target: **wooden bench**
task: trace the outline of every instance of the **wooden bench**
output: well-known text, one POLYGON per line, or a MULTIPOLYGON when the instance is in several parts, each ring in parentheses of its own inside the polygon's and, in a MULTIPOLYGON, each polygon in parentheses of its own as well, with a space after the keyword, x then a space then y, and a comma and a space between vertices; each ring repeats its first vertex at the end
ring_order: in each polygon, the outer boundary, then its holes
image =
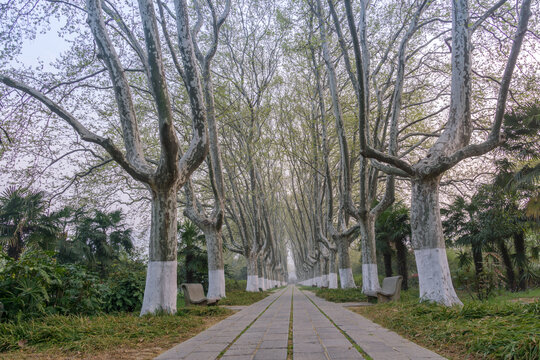
POLYGON ((399 276, 389 277, 383 279, 382 289, 375 292, 367 292, 365 293, 368 297, 373 299, 376 298, 379 302, 384 303, 382 302, 396 301, 400 299, 401 285, 402 281, 402 277, 400 274, 399 276))
POLYGON ((203 284, 197 283, 184 283, 180 285, 184 294, 185 306, 196 305, 208 306, 215 305, 219 302, 219 299, 206 299, 202 285, 203 284))

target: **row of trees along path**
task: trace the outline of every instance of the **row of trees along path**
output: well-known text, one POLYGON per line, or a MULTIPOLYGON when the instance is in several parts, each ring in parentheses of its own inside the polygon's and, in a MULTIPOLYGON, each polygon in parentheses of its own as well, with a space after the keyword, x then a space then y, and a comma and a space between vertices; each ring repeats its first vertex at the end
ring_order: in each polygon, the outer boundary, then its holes
MULTIPOLYGON (((421 298, 447 305, 461 304, 453 288, 447 260, 439 204, 439 189, 442 176, 466 159, 485 154, 502 143, 501 128, 511 82, 531 16, 531 0, 523 0, 514 8, 502 0, 487 8, 461 0, 445 3, 412 0, 399 9, 362 0, 357 3, 311 0, 301 4, 282 4, 269 0, 262 6, 248 1, 232 4, 230 0, 200 2, 139 0, 136 13, 106 0, 38 3, 28 13, 23 2, 11 2, 5 6, 6 21, 1 33, 11 33, 3 49, 16 48, 17 35, 35 32, 35 21, 24 22, 23 13, 35 20, 50 17, 50 10, 60 11, 78 31, 79 53, 96 54, 85 63, 72 53, 64 74, 39 76, 14 69, 0 71, 0 82, 6 86, 6 109, 19 109, 20 116, 29 115, 27 103, 64 121, 84 145, 107 155, 91 169, 113 162, 141 187, 132 189, 150 194, 150 233, 146 287, 141 313, 176 312, 177 284, 177 215, 179 207, 204 233, 208 249, 209 297, 226 297, 222 247, 247 258, 247 291, 274 286, 287 280, 287 257, 290 250, 300 280, 336 288, 339 273, 342 288, 355 287, 349 256, 350 244, 360 236, 362 256, 362 290, 378 290, 375 220, 396 201, 396 180, 410 188, 412 241, 419 277, 421 298), (481 139, 472 117, 475 77, 485 80, 472 66, 484 59, 474 47, 488 37, 490 23, 500 21, 509 23, 495 67, 502 72, 499 80, 489 82, 489 89, 497 95, 482 129, 488 128, 486 140, 481 139), (83 94, 89 102, 87 108, 77 100, 83 94), (446 48, 448 63, 439 54, 446 48), (115 98, 108 108, 99 107, 115 98), (117 119, 119 127, 109 127, 117 119)), ((0 60, 6 64, 11 55, 3 50, 0 60)))

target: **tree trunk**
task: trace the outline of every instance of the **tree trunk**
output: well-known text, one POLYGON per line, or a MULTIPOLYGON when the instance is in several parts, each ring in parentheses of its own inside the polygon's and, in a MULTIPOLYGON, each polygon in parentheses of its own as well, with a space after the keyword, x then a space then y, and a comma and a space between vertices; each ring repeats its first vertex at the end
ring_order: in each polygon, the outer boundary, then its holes
POLYGON ((7 253, 8 256, 15 260, 18 260, 23 250, 23 243, 22 238, 20 233, 17 233, 17 235, 15 243, 9 244, 8 248, 7 253))
POLYGON ((257 261, 258 280, 258 284, 259 290, 265 291, 264 274, 263 262, 260 256, 258 256, 257 261))
POLYGON ((375 223, 375 217, 369 214, 365 218, 361 220, 362 240, 362 290, 364 293, 369 292, 375 292, 380 289, 378 274, 376 255, 375 223))
POLYGON ((392 272, 392 254, 389 248, 383 252, 383 258, 385 270, 385 275, 386 277, 390 277, 393 275, 392 272))
POLYGON ((510 255, 507 247, 503 238, 497 241, 497 245, 501 254, 504 266, 505 266, 507 277, 507 282, 508 288, 512 291, 516 291, 516 280, 514 271, 510 255))
POLYGON ((167 313, 176 313, 177 291, 177 208, 176 187, 160 191, 152 190, 151 223, 149 247, 149 259, 143 303, 141 310, 141 315, 163 311, 167 313))
POLYGON ((525 269, 527 260, 526 255, 525 239, 525 235, 524 231, 520 230, 513 237, 514 241, 514 245, 516 253, 516 263, 518 271, 519 277, 518 282, 519 290, 526 290, 527 286, 527 280, 525 274, 525 269))
POLYGON ((433 178, 412 178, 411 226, 413 246, 418 270, 420 293, 420 299, 424 301, 433 301, 447 306, 462 305, 454 289, 449 269, 444 240, 439 205, 439 177, 433 178))
POLYGON ((328 277, 329 283, 328 287, 331 289, 337 289, 338 287, 337 269, 336 258, 336 252, 334 251, 330 251, 329 262, 329 272, 328 277))
POLYGON ((322 276, 321 285, 323 287, 328 288, 329 286, 328 272, 329 268, 329 258, 323 258, 322 262, 321 263, 321 278, 322 276))
POLYGON ((483 263, 482 248, 481 244, 476 244, 478 243, 474 242, 472 244, 472 252, 474 265, 477 283, 479 283, 481 279, 481 275, 483 271, 483 263))
POLYGON ((246 291, 251 292, 258 292, 259 290, 258 280, 257 259, 257 254, 254 252, 250 252, 247 261, 247 280, 246 291))
POLYGON ((408 287, 408 279, 407 256, 407 249, 403 239, 398 239, 396 242, 396 251, 397 265, 398 273, 403 277, 402 284, 402 289, 407 291, 408 287))
POLYGON ((350 263, 349 248, 349 241, 345 238, 340 238, 335 242, 337 243, 338 253, 339 268, 340 284, 341 288, 356 288, 354 280, 350 263))
POLYGON ((224 267, 222 243, 222 231, 209 226, 209 228, 204 230, 207 247, 208 261, 208 289, 207 298, 221 298, 226 296, 225 284, 224 267))

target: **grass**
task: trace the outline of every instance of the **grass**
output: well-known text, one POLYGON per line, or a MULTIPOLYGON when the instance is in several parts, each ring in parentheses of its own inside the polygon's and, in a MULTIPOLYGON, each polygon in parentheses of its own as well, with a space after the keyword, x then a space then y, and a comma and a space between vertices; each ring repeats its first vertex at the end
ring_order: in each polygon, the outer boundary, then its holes
POLYGON ((244 290, 230 290, 226 292, 227 297, 220 300, 219 305, 250 305, 267 297, 271 293, 270 291, 256 292, 248 292, 244 290))
POLYGON ((341 289, 334 289, 317 288, 315 291, 315 295, 328 301, 341 303, 342 302, 363 302, 367 301, 367 297, 363 294, 361 288, 341 289))
POLYGON ((128 313, 88 316, 50 316, 34 320, 4 323, 0 324, 0 350, 2 359, 25 359, 29 358, 44 359, 70 359, 74 358, 97 359, 147 359, 152 358, 174 345, 191 337, 230 315, 233 311, 216 307, 180 309, 176 315, 164 315, 139 317, 138 314, 128 313))
POLYGON ((294 289, 295 291, 294 287, 292 290, 291 303, 291 307, 289 321, 288 335, 287 350, 287 360, 293 360, 293 309, 294 289))
POLYGON ((439 353, 451 359, 540 359, 540 299, 540 288, 532 291, 519 293, 503 293, 487 301, 469 300, 462 296, 465 306, 450 308, 438 305, 418 302, 417 291, 404 292, 402 302, 381 304, 369 307, 357 307, 352 310, 387 328, 392 329, 408 339, 439 353), (537 297, 536 301, 522 301, 537 297))

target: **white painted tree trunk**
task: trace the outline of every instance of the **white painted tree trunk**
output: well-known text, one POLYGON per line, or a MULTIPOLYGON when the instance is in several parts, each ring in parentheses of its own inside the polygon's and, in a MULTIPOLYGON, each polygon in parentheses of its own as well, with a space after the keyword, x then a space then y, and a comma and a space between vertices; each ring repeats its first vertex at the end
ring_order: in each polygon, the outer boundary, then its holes
POLYGON ((254 254, 250 254, 247 260, 247 280, 246 291, 251 292, 258 292, 259 290, 258 278, 257 261, 257 256, 254 254))
POLYGON ((151 226, 149 248, 149 261, 146 278, 146 282, 144 296, 140 315, 151 314, 161 310, 167 313, 175 313, 177 309, 176 307, 177 297, 177 208, 176 189, 174 188, 162 192, 152 191, 151 226))
POLYGON ((336 257, 336 253, 335 251, 331 251, 329 257, 329 265, 328 280, 329 282, 328 287, 331 289, 337 289, 338 287, 338 283, 336 257))
POLYGON ((332 272, 328 274, 328 279, 329 283, 328 287, 331 289, 337 289, 338 287, 338 278, 337 273, 334 272, 333 274, 332 272))
POLYGON ((338 251, 339 268, 340 284, 340 288, 356 288, 356 284, 355 284, 350 263, 349 248, 349 241, 345 238, 341 238, 336 240, 338 251))
POLYGON ((380 289, 378 274, 376 255, 375 223, 375 218, 369 213, 366 218, 362 222, 362 264, 362 292, 375 292, 380 289))
POLYGON ((419 278, 420 299, 424 301, 432 301, 449 306, 456 305, 462 305, 454 289, 449 269, 444 240, 439 205, 439 185, 440 177, 432 179, 412 179, 412 188, 411 219, 412 238, 419 278))
POLYGON ((208 280, 209 278, 207 298, 221 298, 226 296, 225 283, 224 267, 222 243, 222 234, 221 230, 217 231, 213 228, 209 228, 204 230, 207 247, 208 259, 208 280))

